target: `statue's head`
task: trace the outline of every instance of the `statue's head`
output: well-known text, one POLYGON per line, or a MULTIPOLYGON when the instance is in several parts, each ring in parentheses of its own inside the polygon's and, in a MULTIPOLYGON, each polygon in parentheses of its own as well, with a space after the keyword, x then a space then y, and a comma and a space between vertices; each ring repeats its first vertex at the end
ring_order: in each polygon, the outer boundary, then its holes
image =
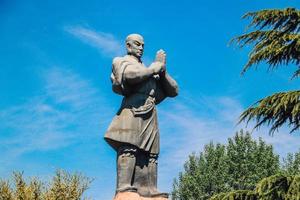
POLYGON ((142 57, 144 49, 144 40, 142 36, 138 34, 131 34, 127 36, 126 41, 127 54, 132 55, 138 58, 139 60, 142 57))

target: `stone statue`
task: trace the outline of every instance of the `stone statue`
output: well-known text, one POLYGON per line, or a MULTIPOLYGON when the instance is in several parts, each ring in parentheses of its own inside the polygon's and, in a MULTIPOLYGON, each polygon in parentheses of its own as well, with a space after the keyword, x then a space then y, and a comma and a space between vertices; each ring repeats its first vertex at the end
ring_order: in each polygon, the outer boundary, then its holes
POLYGON ((142 36, 138 34, 129 34, 126 39, 127 56, 121 57, 117 57, 113 59, 111 79, 113 91, 118 94, 124 96, 121 106, 109 127, 104 138, 117 152, 117 185, 116 194, 123 192, 132 192, 136 193, 142 197, 151 198, 168 198, 168 194, 159 192, 157 188, 157 161, 159 153, 159 138, 160 140, 157 117, 156 105, 163 101, 167 97, 175 97, 178 93, 178 87, 176 82, 168 73, 166 69, 166 54, 163 50, 159 50, 153 63, 148 68, 144 65, 141 59, 144 49, 144 40, 142 36))

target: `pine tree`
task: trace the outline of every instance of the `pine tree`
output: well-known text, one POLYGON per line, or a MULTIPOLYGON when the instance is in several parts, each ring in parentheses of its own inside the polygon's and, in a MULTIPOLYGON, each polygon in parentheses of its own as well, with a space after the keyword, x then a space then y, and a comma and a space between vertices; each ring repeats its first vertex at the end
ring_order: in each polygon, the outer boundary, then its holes
MULTIPOLYGON (((253 45, 253 48, 249 56, 248 62, 242 70, 242 74, 252 67, 262 62, 266 62, 271 70, 284 65, 295 66, 295 69, 292 78, 296 78, 300 76, 300 11, 294 8, 265 10, 247 13, 244 17, 253 19, 248 27, 253 29, 253 31, 237 37, 233 39, 240 47, 244 47, 246 45, 253 45)), ((251 120, 255 120, 256 124, 254 128, 257 128, 264 124, 271 125, 270 134, 272 134, 285 123, 291 127, 291 132, 298 130, 300 126, 300 90, 295 91, 279 92, 258 101, 247 109, 241 114, 239 122, 246 121, 247 123, 251 120)))

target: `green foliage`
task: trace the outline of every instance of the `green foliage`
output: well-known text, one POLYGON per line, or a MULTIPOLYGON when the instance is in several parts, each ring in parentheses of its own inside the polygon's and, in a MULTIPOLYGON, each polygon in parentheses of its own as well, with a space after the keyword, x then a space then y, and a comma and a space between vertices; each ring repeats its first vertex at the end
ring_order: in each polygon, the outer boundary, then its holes
POLYGON ((290 175, 299 175, 300 173, 300 149, 299 151, 293 154, 291 153, 289 153, 285 159, 283 161, 283 170, 285 174, 290 175))
POLYGON ((229 192, 227 193, 223 193, 215 195, 208 200, 257 200, 257 196, 253 191, 247 190, 238 190, 236 191, 229 192))
POLYGON ((12 198, 12 199, 25 200, 43 200, 42 197, 42 183, 38 180, 37 179, 33 179, 27 184, 24 179, 22 173, 14 173, 14 177, 13 175, 15 185, 15 189, 14 193, 12 189, 10 189, 13 194, 14 194, 12 198))
POLYGON ((244 134, 241 130, 240 134, 236 134, 233 138, 228 138, 227 153, 229 166, 228 170, 230 175, 228 179, 228 182, 232 189, 237 190, 250 190, 254 189, 256 183, 263 178, 274 174, 279 172, 279 156, 274 153, 272 145, 267 145, 261 138, 257 141, 252 139, 249 133, 244 134))
POLYGON ((14 184, 12 186, 9 181, 1 180, 0 183, 0 200, 76 200, 87 199, 87 198, 82 197, 84 192, 87 190, 91 180, 88 178, 76 173, 74 174, 70 174, 64 171, 57 171, 51 182, 47 184, 43 183, 36 178, 31 179, 30 181, 26 181, 23 176, 23 173, 13 173, 13 180, 14 184))
POLYGON ((300 176, 298 175, 299 176, 294 176, 294 178, 291 184, 290 185, 286 195, 286 199, 291 200, 299 200, 300 198, 300 176))
POLYGON ((213 195, 210 199, 209 197, 209 200, 221 200, 228 194, 226 193, 220 193, 218 194, 213 195))
POLYGON ((224 145, 211 143, 205 146, 204 151, 198 155, 192 154, 184 166, 184 171, 180 173, 178 179, 174 181, 173 187, 172 198, 174 200, 194 200, 207 199, 216 193, 227 192, 233 190, 241 190, 254 189, 257 182, 263 178, 274 174, 279 171, 279 157, 274 153, 271 145, 267 145, 263 140, 256 141, 252 139, 250 134, 241 131, 232 138, 228 138, 228 144, 224 145))
POLYGON ((256 188, 255 191, 257 194, 259 199, 266 200, 281 199, 285 199, 287 191, 291 182, 291 177, 287 177, 282 175, 275 175, 264 179, 258 183, 256 188))
MULTIPOLYGON (((296 68, 292 78, 298 77, 300 73, 300 11, 293 8, 281 9, 283 10, 273 9, 248 13, 243 17, 252 19, 248 28, 253 29, 253 31, 234 38, 232 41, 237 43, 240 47, 244 47, 246 45, 253 45, 253 48, 249 56, 248 62, 242 70, 242 75, 251 67, 262 62, 267 62, 271 70, 281 65, 295 64, 296 68)), ((290 91, 277 93, 260 100, 241 114, 240 122, 245 121, 256 120, 255 128, 257 128, 264 124, 271 125, 270 134, 271 134, 285 123, 292 127, 291 132, 299 129, 300 125, 299 115, 300 107, 299 103, 300 91, 290 91)))
POLYGON ((278 175, 271 176, 263 179, 257 184, 255 189, 251 191, 249 190, 244 190, 230 191, 232 192, 218 194, 213 196, 210 200, 300 200, 300 176, 287 176, 278 174, 278 175))
POLYGON ((226 172, 227 170, 227 159, 225 153, 225 147, 224 145, 209 143, 211 144, 206 145, 203 152, 201 152, 199 156, 193 154, 189 156, 189 160, 185 163, 184 168, 184 173, 179 173, 179 180, 174 182, 174 190, 172 194, 172 199, 180 199, 197 200, 206 199, 214 193, 216 192, 227 191, 227 186, 225 183, 227 176, 226 172))
POLYGON ((277 93, 265 98, 260 100, 255 104, 242 113, 240 117, 240 122, 244 121, 244 119, 247 123, 251 120, 255 118, 256 122, 254 129, 259 127, 263 124, 268 124, 268 125, 272 124, 270 130, 270 134, 272 134, 280 127, 285 123, 289 123, 287 124, 293 127, 292 128, 291 132, 295 131, 295 130, 299 129, 300 125, 300 91, 292 91, 288 92, 283 92, 277 93))
POLYGON ((240 36, 234 39, 241 47, 246 46, 244 45, 254 44, 253 50, 250 54, 248 63, 244 66, 243 73, 247 71, 252 65, 257 64, 263 61, 267 62, 271 68, 273 68, 280 64, 286 64, 293 63, 300 64, 300 43, 299 41, 300 37, 299 33, 300 29, 300 11, 293 8, 286 8, 288 9, 278 10, 274 9, 270 10, 264 10, 256 12, 247 13, 243 18, 252 18, 252 22, 250 23, 249 28, 254 28, 259 29, 254 31, 240 36))
POLYGON ((3 200, 13 200, 13 192, 10 186, 8 181, 6 181, 0 180, 0 199, 3 200))

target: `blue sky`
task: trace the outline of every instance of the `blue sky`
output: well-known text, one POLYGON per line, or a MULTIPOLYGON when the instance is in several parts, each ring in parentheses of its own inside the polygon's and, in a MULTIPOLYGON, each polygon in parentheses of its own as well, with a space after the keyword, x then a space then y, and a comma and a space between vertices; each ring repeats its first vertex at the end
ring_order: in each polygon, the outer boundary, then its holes
MULTIPOLYGON (((129 33, 141 33, 145 40, 145 49, 144 62, 148 64, 152 61, 157 50, 163 48, 167 53, 168 71, 180 84, 180 95, 175 99, 169 99, 159 106, 159 122, 161 133, 161 153, 159 165, 159 183, 161 190, 170 191, 173 179, 176 177, 188 155, 194 151, 198 153, 208 141, 224 142, 244 125, 236 126, 237 119, 241 111, 260 98, 279 91, 298 89, 300 81, 290 81, 289 78, 295 66, 284 67, 269 73, 265 65, 260 65, 258 70, 251 70, 244 76, 240 76, 241 69, 246 62, 249 49, 240 49, 228 45, 231 38, 243 33, 249 21, 240 19, 242 15, 249 11, 271 8, 300 7, 299 1, 258 0, 246 1, 237 0, 165 1, 120 1, 98 0, 82 1, 68 0, 36 1, 0 0, 0 155, 0 178, 8 177, 15 170, 24 171, 27 176, 38 176, 46 180, 58 169, 81 172, 95 179, 87 194, 95 199, 111 199, 114 193, 115 181, 115 152, 103 141, 103 135, 120 104, 121 97, 112 93, 110 81, 111 61, 114 56, 125 54, 124 39, 129 33)), ((286 126, 272 137, 268 135, 266 126, 253 133, 255 137, 262 137, 270 143, 274 144, 275 151, 283 156, 288 152, 298 151, 300 143, 299 132, 290 135, 286 126)))

